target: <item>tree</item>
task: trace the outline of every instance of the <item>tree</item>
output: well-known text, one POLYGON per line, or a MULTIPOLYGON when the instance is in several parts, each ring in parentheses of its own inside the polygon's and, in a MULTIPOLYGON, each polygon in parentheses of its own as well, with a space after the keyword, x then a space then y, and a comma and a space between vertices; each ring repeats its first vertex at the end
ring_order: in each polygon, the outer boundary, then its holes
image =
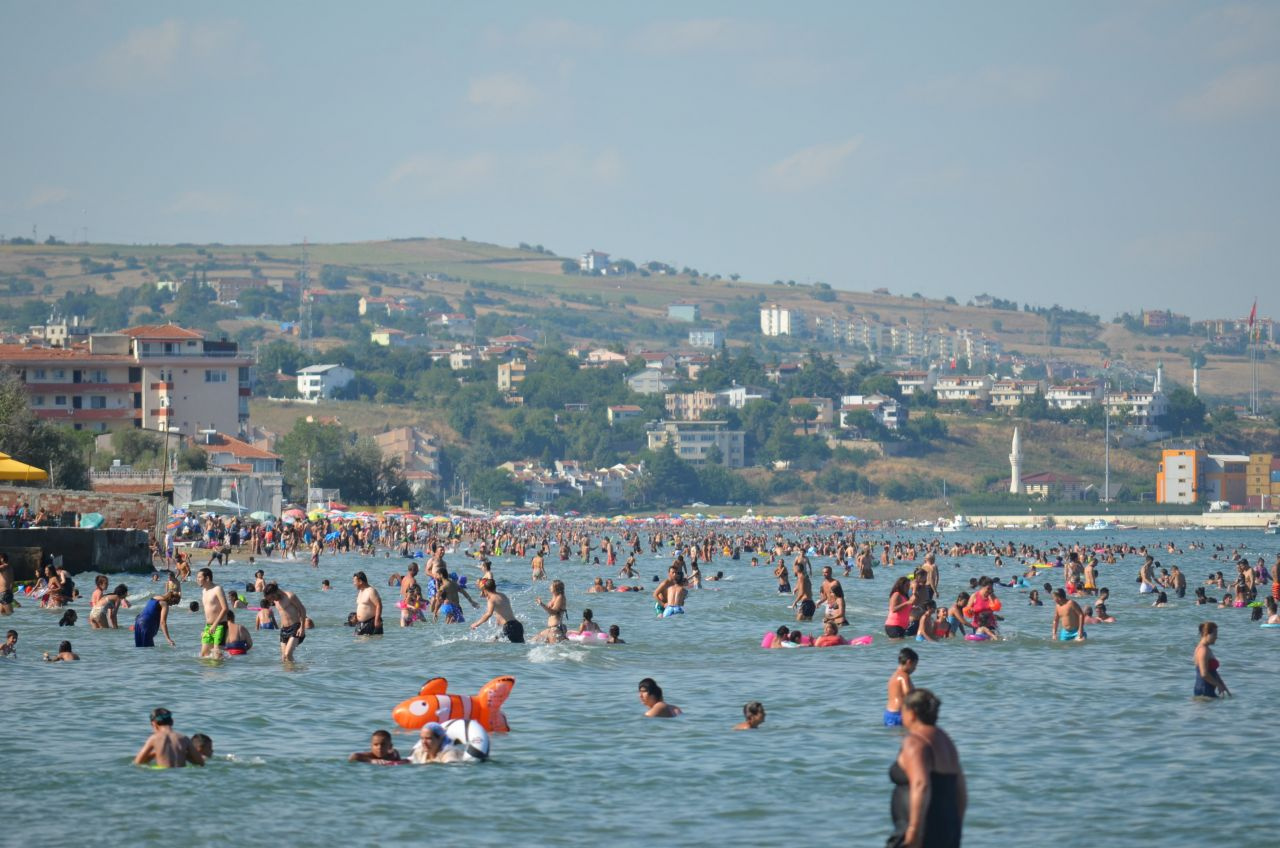
POLYGON ((130 428, 116 431, 112 436, 111 440, 115 455, 124 464, 133 465, 138 463, 140 459, 154 457, 161 452, 162 441, 159 435, 139 429, 130 428))
POLYGON ((1166 413, 1157 423, 1160 427, 1178 435, 1190 435, 1202 432, 1205 428, 1206 405, 1188 389, 1182 386, 1178 386, 1168 393, 1166 413))
POLYGON ((92 436, 66 427, 52 425, 39 419, 29 407, 27 394, 20 380, 9 370, 0 371, 0 450, 21 462, 47 470, 50 474, 50 485, 58 488, 89 489, 89 457, 92 452, 92 436))
POLYGON ((492 508, 507 502, 522 506, 524 499, 524 489, 506 470, 498 468, 488 468, 473 474, 468 480, 468 486, 473 500, 487 503, 492 508))
POLYGON ((695 496, 698 486, 698 472, 688 463, 676 455, 673 443, 669 441, 663 448, 654 454, 651 460, 646 463, 654 503, 660 506, 677 505, 687 502, 695 496))
POLYGON ((176 458, 176 468, 181 471, 205 471, 208 466, 208 454, 201 449, 193 445, 189 445, 180 449, 176 458))
POLYGON ((580 269, 579 264, 575 261, 571 259, 566 259, 562 261, 561 266, 562 273, 569 275, 579 273, 580 269))

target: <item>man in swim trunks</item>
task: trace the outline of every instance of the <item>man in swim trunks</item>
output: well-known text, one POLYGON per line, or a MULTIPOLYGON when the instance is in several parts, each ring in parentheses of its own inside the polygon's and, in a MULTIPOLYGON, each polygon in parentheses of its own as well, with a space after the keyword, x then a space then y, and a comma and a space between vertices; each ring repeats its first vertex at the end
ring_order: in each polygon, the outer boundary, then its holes
POLYGON ((353 574, 353 583, 357 591, 356 625, 355 632, 357 636, 378 635, 383 635, 382 610, 382 604, 381 599, 376 589, 369 585, 366 574, 362 571, 353 574))
POLYGON ((375 764, 385 764, 403 762, 403 759, 393 744, 391 735, 388 731, 379 729, 372 734, 370 749, 366 751, 352 753, 347 761, 375 764))
POLYGON ((495 582, 491 579, 482 579, 480 583, 481 596, 487 601, 487 609, 480 619, 471 625, 471 629, 475 630, 492 617, 500 626, 503 634, 511 643, 524 643, 524 628, 521 622, 515 619, 509 598, 504 594, 497 591, 495 582))
POLYGON ((134 759, 136 765, 154 765, 161 768, 183 767, 189 764, 200 766, 204 766, 204 759, 192 744, 189 738, 174 731, 172 714, 166 709, 161 707, 153 710, 151 714, 152 733, 134 759))
POLYGON ((280 641, 282 661, 292 661, 295 649, 306 639, 307 614, 304 606, 294 593, 280 589, 275 581, 265 584, 263 592, 263 603, 269 607, 273 606, 280 611, 280 641))
POLYGON ((1087 638, 1084 629, 1084 612, 1077 602, 1068 598, 1063 588, 1054 589, 1053 596, 1056 606, 1053 621, 1053 639, 1061 641, 1082 641, 1087 638))
POLYGON ((197 583, 202 591, 202 605, 206 620, 206 624, 201 639, 201 656, 220 658, 227 639, 227 621, 228 603, 223 588, 213 582, 213 572, 206 567, 197 571, 197 583))
POLYGON ((889 679, 887 687, 887 700, 883 718, 885 726, 902 726, 901 711, 903 700, 915 688, 911 676, 918 666, 919 655, 911 648, 904 648, 899 651, 898 667, 889 679))
POLYGON ((12 567, 5 553, 0 553, 0 615, 8 615, 12 613, 12 605, 14 600, 13 591, 13 576, 12 567))
POLYGON ((796 582, 794 593, 795 599, 790 607, 797 610, 796 621, 811 621, 813 617, 816 607, 812 597, 812 591, 811 580, 806 565, 808 561, 802 554, 794 560, 794 571, 796 582))
POLYGON ((437 614, 443 615, 445 623, 465 623, 459 599, 459 594, 464 595, 473 608, 480 607, 460 584, 449 575, 445 573, 440 583, 434 600, 437 614))

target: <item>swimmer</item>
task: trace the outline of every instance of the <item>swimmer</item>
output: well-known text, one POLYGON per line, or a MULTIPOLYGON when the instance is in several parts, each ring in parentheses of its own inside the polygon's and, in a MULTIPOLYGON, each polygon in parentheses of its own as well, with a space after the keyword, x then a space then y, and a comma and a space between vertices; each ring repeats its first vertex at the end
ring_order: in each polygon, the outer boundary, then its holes
POLYGON ((321 587, 321 591, 330 591, 332 587, 329 580, 326 579, 322 581, 321 587))
POLYGON ((190 765, 204 766, 204 758, 188 738, 173 730, 173 717, 169 710, 159 707, 152 711, 150 719, 152 733, 134 759, 134 763, 138 765, 153 764, 161 768, 175 768, 190 765))
POLYGON ((48 652, 44 652, 43 659, 48 662, 78 661, 80 658, 72 649, 71 642, 67 640, 63 640, 60 644, 56 655, 52 655, 48 652))
POLYGON ((233 612, 227 611, 227 641, 225 647, 228 653, 234 655, 242 655, 248 652, 254 645, 249 631, 244 626, 237 623, 233 612))
POLYGON ((764 723, 766 716, 766 711, 762 703, 758 701, 747 702, 743 707, 744 721, 734 726, 732 730, 748 730, 755 729, 764 723))
POLYGON ((593 584, 585 591, 588 593, 600 593, 608 591, 603 582, 603 578, 599 577, 595 577, 593 584))
POLYGON ((365 572, 359 571, 354 574, 352 580, 357 592, 356 599, 356 617, 357 621, 355 632, 357 636, 383 635, 382 608, 382 602, 379 594, 368 582, 365 572))
POLYGON ((305 639, 309 623, 304 606, 294 593, 279 588, 274 581, 266 584, 262 595, 263 603, 269 608, 278 608, 281 614, 280 643, 282 661, 289 662, 293 660, 295 650, 305 639))
POLYGON ((827 619, 823 625, 823 635, 814 641, 814 647, 825 647, 838 646, 846 644, 846 640, 839 636, 838 626, 833 620, 827 619))
POLYGON ((1154 607, 1164 607, 1168 606, 1168 598, 1165 591, 1158 591, 1156 601, 1151 605, 1154 607))
POLYGON ((0 644, 0 657, 16 657, 16 646, 18 642, 19 635, 17 631, 11 629, 7 631, 6 638, 3 644, 0 644))
POLYGON ((1195 651, 1194 658, 1196 669, 1196 677, 1193 692, 1195 697, 1217 698, 1220 694, 1230 696, 1231 694, 1218 671, 1219 664, 1210 647, 1216 642, 1218 631, 1216 623, 1204 620, 1199 626, 1200 640, 1195 651))
POLYGON ((665 702, 662 689, 652 678, 643 678, 638 685, 639 699, 646 708, 645 717, 662 717, 669 718, 681 715, 682 711, 679 707, 665 702))
POLYGON ((616 624, 612 624, 608 630, 608 637, 605 644, 625 644, 625 642, 620 636, 620 627, 616 624))
POLYGON ((1059 588, 1053 591, 1054 602, 1056 606, 1052 624, 1052 638, 1056 641, 1083 641, 1087 638, 1084 628, 1084 612, 1076 601, 1068 599, 1064 589, 1059 588))
POLYGON ((213 758, 213 744, 211 738, 207 735, 202 733, 192 734, 190 739, 192 746, 201 756, 206 762, 213 758))
POLYGON ((883 719, 885 726, 902 726, 902 700, 915 689, 911 676, 918 666, 919 657, 915 651, 909 648, 902 648, 898 656, 898 667, 889 679, 887 687, 887 699, 883 719))
POLYGON ((348 757, 348 762, 356 762, 374 764, 387 764, 404 762, 397 749, 393 746, 391 734, 387 730, 378 729, 372 735, 369 751, 354 752, 348 757))
POLYGON ((487 603, 486 612, 470 626, 473 631, 492 618, 501 627, 501 636, 513 643, 521 643, 525 642, 523 624, 515 618, 509 598, 504 594, 497 591, 495 581, 491 578, 483 578, 480 582, 480 593, 487 603))
POLYGON ((448 736, 443 726, 437 722, 429 722, 421 728, 419 739, 412 750, 409 761, 416 764, 464 762, 466 758, 464 746, 458 744, 448 736))
POLYGON ((602 632, 600 625, 593 620, 593 611, 589 608, 585 608, 582 613, 583 619, 578 629, 578 633, 587 633, 591 632, 596 633, 602 632))
POLYGON ((553 580, 550 585, 551 591, 551 596, 548 603, 544 603, 541 598, 535 598, 536 603, 547 613, 546 628, 533 638, 533 642, 543 642, 552 643, 565 641, 567 637, 567 627, 563 620, 567 610, 567 604, 563 582, 559 580, 553 580))
POLYGON ((14 579, 12 567, 6 554, 0 552, 0 615, 12 615, 14 599, 13 593, 14 579))

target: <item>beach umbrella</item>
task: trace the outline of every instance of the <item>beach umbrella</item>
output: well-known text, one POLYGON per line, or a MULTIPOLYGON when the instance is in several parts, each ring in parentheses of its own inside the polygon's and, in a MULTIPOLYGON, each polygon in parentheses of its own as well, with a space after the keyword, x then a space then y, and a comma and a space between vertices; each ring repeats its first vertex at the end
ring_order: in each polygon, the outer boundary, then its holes
POLYGON ((283 511, 282 517, 289 518, 297 520, 306 518, 306 514, 302 509, 294 507, 283 511))
POLYGON ((314 509, 306 513, 306 517, 311 520, 317 520, 325 516, 325 511, 320 509, 314 509))
POLYGON ((249 514, 249 518, 258 522, 267 523, 274 520, 275 516, 268 512, 264 511, 254 511, 249 514))
POLYGON ((218 498, 216 499, 203 499, 190 502, 185 506, 189 510, 204 514, 225 515, 243 515, 246 511, 242 505, 225 499, 218 498))
POLYGON ((0 452, 0 480, 21 481, 40 481, 48 479, 48 473, 37 467, 26 464, 15 459, 4 453, 0 452))

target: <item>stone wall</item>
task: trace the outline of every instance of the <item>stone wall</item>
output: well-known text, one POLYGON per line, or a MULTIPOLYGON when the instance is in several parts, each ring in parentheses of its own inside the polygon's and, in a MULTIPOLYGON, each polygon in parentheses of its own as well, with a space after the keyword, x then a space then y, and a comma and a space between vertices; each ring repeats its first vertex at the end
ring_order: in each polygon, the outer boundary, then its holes
POLYGON ((168 509, 165 499, 152 496, 0 485, 0 511, 6 514, 16 501, 28 502, 33 514, 42 508, 66 525, 74 525, 78 515, 96 512, 104 516, 103 528, 133 529, 162 533, 168 509))
POLYGON ((33 560, 30 552, 38 551, 38 560, 59 562, 72 573, 90 572, 113 573, 150 573, 152 569, 148 532, 138 530, 94 530, 68 527, 60 528, 0 529, 0 551, 6 552, 15 566, 15 579, 28 580, 35 576, 30 570, 33 560))

